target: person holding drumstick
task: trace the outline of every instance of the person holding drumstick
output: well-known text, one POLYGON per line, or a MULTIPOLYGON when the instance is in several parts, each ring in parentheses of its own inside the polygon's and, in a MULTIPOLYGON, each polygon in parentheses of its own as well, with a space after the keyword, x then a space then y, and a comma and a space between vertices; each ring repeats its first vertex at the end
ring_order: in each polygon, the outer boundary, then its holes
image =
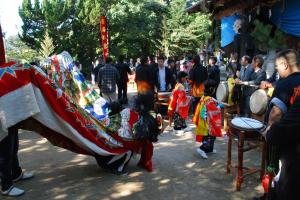
POLYGON ((295 112, 294 109, 290 109, 293 103, 295 102, 299 105, 298 99, 299 101, 300 85, 300 71, 298 54, 295 50, 290 49, 284 50, 278 53, 275 61, 277 70, 280 76, 280 81, 277 82, 276 86, 271 99, 269 105, 266 115, 266 121, 268 126, 263 135, 266 135, 268 143, 271 149, 269 150, 273 158, 273 170, 276 174, 279 170, 279 159, 283 161, 278 183, 275 184, 276 192, 271 192, 263 197, 253 199, 266 199, 268 195, 272 199, 298 199, 291 197, 297 193, 297 187, 296 190, 294 185, 293 187, 293 183, 299 181, 299 178, 289 178, 294 175, 299 175, 298 168, 294 168, 297 164, 299 160, 299 146, 298 149, 298 157, 296 152, 285 151, 291 148, 295 141, 291 143, 286 143, 286 140, 290 139, 290 135, 298 134, 296 129, 291 128, 295 125, 296 118, 300 113, 300 112, 295 112), (280 130, 281 130, 280 134, 281 138, 278 138, 280 130), (285 127, 284 129, 279 129, 279 127, 285 127), (295 114, 295 118, 291 117, 295 114), (287 171, 288 167, 291 171, 287 171))
POLYGON ((286 200, 299 199, 299 195, 298 193, 300 182, 300 153, 299 149, 300 143, 300 85, 294 92, 292 99, 292 103, 290 108, 282 118, 279 122, 275 122, 268 131, 265 136, 268 143, 273 145, 277 147, 280 158, 282 165, 278 182, 276 185, 276 199, 286 200))

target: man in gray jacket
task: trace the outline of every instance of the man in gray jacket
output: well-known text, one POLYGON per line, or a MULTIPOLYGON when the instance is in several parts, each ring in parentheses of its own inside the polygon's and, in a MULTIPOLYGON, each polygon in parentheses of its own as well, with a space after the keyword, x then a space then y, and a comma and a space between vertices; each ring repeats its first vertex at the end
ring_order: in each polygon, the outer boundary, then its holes
POLYGON ((250 102, 250 98, 252 94, 258 87, 261 83, 261 82, 266 80, 266 72, 262 70, 262 66, 264 62, 263 58, 260 56, 254 56, 252 61, 252 65, 253 71, 250 77, 250 80, 248 81, 242 81, 239 83, 244 85, 243 96, 244 96, 246 101, 245 104, 245 114, 249 116, 250 116, 251 113, 249 104, 250 102))
MULTIPOLYGON (((242 57, 241 62, 242 67, 241 68, 238 79, 236 79, 236 83, 239 84, 243 84, 243 82, 247 82, 251 80, 251 77, 254 71, 251 65, 251 58, 248 56, 246 55, 242 57)), ((250 100, 249 89, 248 87, 242 87, 242 98, 239 103, 241 115, 248 115, 250 112, 250 108, 249 104, 250 100)))

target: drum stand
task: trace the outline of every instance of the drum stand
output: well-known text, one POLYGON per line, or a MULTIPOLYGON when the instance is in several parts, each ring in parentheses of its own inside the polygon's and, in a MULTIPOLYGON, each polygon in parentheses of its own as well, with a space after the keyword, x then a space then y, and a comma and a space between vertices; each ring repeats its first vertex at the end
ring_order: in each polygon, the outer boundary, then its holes
MULTIPOLYGON (((245 148, 243 143, 247 140, 245 136, 246 131, 240 131, 239 133, 239 137, 237 137, 238 141, 238 166, 237 164, 238 174, 236 180, 236 190, 239 191, 241 190, 241 185, 245 177, 253 174, 257 172, 260 172, 260 179, 262 179, 265 171, 265 167, 266 149, 266 144, 264 139, 260 139, 253 144, 255 142, 248 144, 245 148), (243 157, 244 153, 253 149, 260 148, 258 147, 262 147, 261 162, 261 164, 260 169, 248 168, 243 166, 243 157), (248 171, 247 173, 244 173, 244 169, 248 171), (256 143, 259 142, 259 144, 256 143)), ((231 156, 232 142, 236 137, 229 133, 228 145, 227 166, 227 174, 230 174, 232 165, 231 164, 231 156)))
MULTIPOLYGON (((165 102, 157 100, 156 100, 154 105, 154 109, 157 114, 159 110, 160 105, 161 106, 167 106, 167 108, 169 104, 167 103, 169 102, 165 102)), ((171 126, 173 121, 171 116, 168 116, 169 122, 169 126, 171 126)))

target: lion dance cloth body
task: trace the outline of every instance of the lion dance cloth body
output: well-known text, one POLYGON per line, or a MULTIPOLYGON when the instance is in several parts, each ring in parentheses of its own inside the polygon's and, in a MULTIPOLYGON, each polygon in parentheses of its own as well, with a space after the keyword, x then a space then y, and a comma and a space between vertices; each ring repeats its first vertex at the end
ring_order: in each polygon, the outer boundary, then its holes
POLYGON ((124 111, 123 115, 124 119, 117 132, 112 131, 105 126, 109 124, 109 117, 106 123, 100 121, 88 112, 76 104, 73 99, 69 96, 39 68, 31 65, 18 65, 14 63, 9 63, 0 67, 0 141, 7 135, 7 129, 12 126, 18 124, 22 124, 21 128, 28 130, 33 130, 49 140, 53 144, 77 153, 94 156, 116 156, 128 154, 130 152, 142 153, 141 159, 139 165, 145 168, 149 171, 152 171, 152 164, 153 144, 148 140, 135 140, 133 136, 129 137, 132 133, 131 129, 134 123, 138 120, 138 114, 130 110, 124 111))

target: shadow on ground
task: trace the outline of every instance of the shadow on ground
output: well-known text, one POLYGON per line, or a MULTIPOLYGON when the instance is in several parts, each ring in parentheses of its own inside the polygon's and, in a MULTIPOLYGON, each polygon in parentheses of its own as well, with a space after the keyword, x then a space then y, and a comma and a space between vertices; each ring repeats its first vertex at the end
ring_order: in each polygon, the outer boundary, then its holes
MULTIPOLYGON (((45 139, 34 133, 20 130, 20 149, 19 153, 22 166, 26 169, 34 171, 36 175, 34 179, 18 183, 16 185, 26 190, 26 194, 18 199, 28 199, 32 200, 45 199, 77 199, 81 200, 92 199, 101 199, 105 200, 116 199, 205 199, 209 200, 220 199, 248 199, 253 196, 256 196, 262 193, 258 174, 252 177, 245 179, 241 193, 235 191, 235 183, 236 169, 232 169, 232 174, 226 176, 227 138, 217 139, 216 144, 217 153, 209 155, 208 159, 204 160, 197 155, 196 150, 197 145, 194 141, 192 133, 186 133, 181 136, 176 136, 169 132, 165 131, 160 138, 160 140, 155 146, 153 161, 154 172, 149 173, 137 167, 138 157, 132 159, 131 163, 128 167, 129 175, 125 177, 116 176, 108 173, 98 167, 95 161, 92 157, 75 154, 60 148, 54 147, 45 139)), ((258 166, 260 159, 258 151, 254 151, 245 155, 245 163, 254 166, 258 166)), ((233 161, 236 161, 237 153, 236 145, 233 149, 233 161)), ((2 198, 6 200, 10 198, 2 198)))
MULTIPOLYGON (((27 181, 17 183, 16 185, 26 190, 26 194, 17 200, 44 200, 53 199, 80 200, 99 199, 103 200, 126 199, 134 200, 139 199, 173 199, 196 200, 200 199, 211 200, 231 200, 250 199, 263 193, 259 179, 259 174, 245 179, 240 193, 235 191, 235 185, 236 169, 233 168, 230 175, 226 175, 227 145, 227 138, 217 139, 215 147, 218 153, 209 155, 207 160, 202 159, 196 152, 197 145, 191 132, 185 134, 181 136, 177 136, 171 133, 173 131, 165 131, 161 136, 159 141, 155 146, 155 150, 153 160, 153 172, 149 173, 136 166, 139 157, 133 158, 128 167, 129 175, 125 177, 117 176, 106 172, 98 167, 93 157, 75 154, 66 150, 52 146, 47 140, 32 132, 24 131, 20 130, 20 148, 19 155, 21 163, 24 169, 35 172, 35 178, 27 181)), ((259 151, 253 151, 246 153, 244 157, 245 165, 255 166, 259 166, 260 162, 259 151)), ((237 145, 233 145, 233 162, 237 160, 237 145)), ((134 90, 129 90, 129 100, 137 94, 134 90)), ((129 105, 133 105, 133 101, 129 101, 129 105)), ((5 198, 0 199, 9 200, 13 198, 5 198)))

